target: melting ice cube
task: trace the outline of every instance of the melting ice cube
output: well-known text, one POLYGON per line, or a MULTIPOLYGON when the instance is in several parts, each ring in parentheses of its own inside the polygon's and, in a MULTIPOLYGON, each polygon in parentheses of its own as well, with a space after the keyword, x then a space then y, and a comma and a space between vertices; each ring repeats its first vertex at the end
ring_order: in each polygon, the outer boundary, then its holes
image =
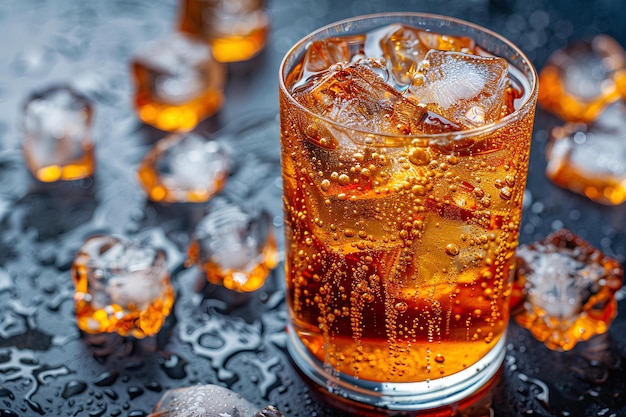
POLYGON ((585 196, 599 203, 610 205, 618 205, 626 200, 626 105, 620 101, 611 105, 601 114, 597 120, 587 125, 570 123, 553 129, 551 140, 546 150, 547 161, 546 174, 555 184, 585 196))
POLYGON ((254 291, 262 286, 268 274, 277 264, 277 250, 271 220, 268 213, 264 210, 251 207, 238 206, 224 201, 217 201, 211 210, 201 221, 196 228, 193 239, 188 251, 190 263, 195 263, 205 272, 209 281, 218 285, 223 285, 228 289, 244 292, 254 291))
POLYGON ((617 313, 617 303, 615 295, 622 285, 623 269, 617 261, 605 256, 582 239, 565 229, 561 229, 541 241, 519 247, 517 253, 518 267, 516 284, 527 295, 523 310, 514 319, 521 325, 529 329, 533 335, 551 349, 560 350, 570 350, 579 342, 606 332, 617 313))
POLYGON ((426 55, 412 84, 409 88, 409 96, 418 102, 423 104, 430 110, 466 128, 470 128, 495 122, 512 110, 508 106, 509 101, 508 63, 503 58, 495 57, 484 57, 461 53, 431 50, 426 55))
POLYGON ((180 27, 183 32, 192 34, 201 37, 211 45, 215 58, 221 62, 236 62, 250 59, 264 48, 270 27, 270 19, 264 7, 266 1, 252 0, 186 0, 181 3, 181 22, 180 27))
POLYGON ((88 333, 116 332, 124 336, 144 337, 156 334, 169 314, 173 303, 174 295, 167 266, 165 253, 161 250, 118 236, 99 235, 88 238, 79 249, 72 266, 72 276, 75 287, 75 305, 78 327, 88 333))
POLYGON ((167 202, 206 202, 224 187, 229 173, 230 165, 227 150, 221 141, 207 139, 194 132, 190 133, 172 134, 156 143, 138 167, 138 177, 141 185, 151 200, 167 202))
POLYGON ((93 151, 94 145, 91 138, 91 129, 93 114, 93 106, 88 98, 69 86, 54 86, 33 94, 27 101, 24 107, 23 120, 24 136, 23 151, 27 166, 37 179, 44 182, 52 182, 60 180, 74 180, 90 176, 94 170, 94 158, 93 151))
POLYGON ((617 76, 622 76, 626 67, 626 53, 620 44, 614 39, 607 35, 602 34, 589 39, 582 39, 571 43, 564 48, 553 53, 548 59, 539 76, 539 93, 538 102, 544 108, 556 114, 566 121, 577 122, 588 122, 596 118, 601 111, 609 104, 619 99, 620 95, 616 84, 617 76))
POLYGON ((383 62, 376 59, 360 59, 348 65, 338 64, 316 75, 303 84, 299 85, 293 93, 294 98, 310 110, 346 126, 360 130, 391 135, 403 135, 457 130, 451 123, 447 123, 443 118, 432 118, 427 109, 402 96, 396 89, 389 84, 390 75, 383 62))
POLYGON ((148 417, 273 417, 283 417, 282 413, 273 406, 269 406, 260 411, 254 412, 258 408, 240 395, 226 388, 215 385, 197 385, 181 388, 171 389, 165 392, 156 406, 148 417))
POLYGON ((135 85, 135 104, 138 116, 144 122, 166 131, 190 131, 202 120, 214 114, 223 104, 223 89, 226 75, 224 66, 214 60, 210 48, 205 42, 183 34, 174 34, 144 46, 132 59, 132 66, 135 85))

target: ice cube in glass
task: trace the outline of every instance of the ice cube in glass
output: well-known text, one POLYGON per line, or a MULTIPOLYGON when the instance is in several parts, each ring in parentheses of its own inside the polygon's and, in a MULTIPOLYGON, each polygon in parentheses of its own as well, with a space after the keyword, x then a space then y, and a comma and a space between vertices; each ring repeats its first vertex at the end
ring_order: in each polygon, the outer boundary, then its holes
POLYGON ((430 50, 426 55, 420 65, 408 92, 409 96, 415 101, 426 106, 430 110, 467 129, 482 126, 497 121, 513 111, 508 74, 508 63, 503 58, 495 57, 484 57, 462 53, 430 50))
POLYGON ((552 131, 551 139, 546 149, 546 156, 547 160, 546 173, 547 177, 557 185, 587 197, 592 200, 605 205, 618 205, 626 201, 626 106, 621 100, 609 106, 597 119, 589 124, 571 123, 556 127, 552 131))
POLYGON ((75 288, 74 300, 78 328, 87 333, 109 333, 116 332, 121 335, 139 338, 156 335, 170 312, 174 301, 174 293, 164 251, 146 244, 120 236, 104 235, 96 235, 85 240, 74 260, 71 272, 75 288))
POLYGON ((26 164, 36 179, 43 182, 55 182, 61 180, 76 180, 91 176, 94 171, 94 143, 91 136, 93 113, 93 106, 89 98, 68 85, 54 85, 31 95, 23 107, 23 122, 24 136, 22 148, 26 164))

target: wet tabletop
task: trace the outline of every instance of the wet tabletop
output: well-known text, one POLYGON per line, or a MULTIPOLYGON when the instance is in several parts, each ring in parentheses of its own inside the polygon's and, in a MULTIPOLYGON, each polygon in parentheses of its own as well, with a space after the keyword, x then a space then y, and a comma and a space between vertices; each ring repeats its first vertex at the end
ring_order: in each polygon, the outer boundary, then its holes
MULTIPOLYGON (((174 31, 178 4, 173 0, 48 1, 24 0, 0 2, 0 203, 0 416, 146 416, 167 389, 197 384, 217 384, 235 390, 260 408, 272 403, 288 416, 343 416, 343 412, 319 401, 292 366, 285 351, 285 311, 281 263, 261 289, 244 296, 210 285, 195 267, 188 268, 183 264, 191 233, 206 209, 206 204, 157 204, 147 201, 134 172, 149 147, 165 133, 141 124, 132 113, 128 61, 134 51, 144 43, 174 31), (173 311, 158 336, 140 340, 126 339, 113 335, 82 335, 75 324, 70 265, 84 239, 96 233, 120 233, 148 240, 166 250, 176 298, 173 311), (97 168, 93 178, 72 183, 42 184, 34 181, 22 163, 20 115, 25 98, 33 91, 58 82, 71 84, 93 99, 97 168)), ((280 245, 282 241, 277 117, 277 72, 281 57, 295 41, 321 25, 354 15, 383 11, 422 11, 461 17, 495 30, 518 44, 540 69, 551 52, 580 37, 606 32, 626 46, 626 8, 621 1, 526 0, 400 1, 269 0, 268 8, 273 22, 268 47, 251 62, 229 65, 225 105, 219 113, 199 126, 200 133, 216 135, 230 143, 234 165, 224 193, 233 199, 251 202, 270 211, 280 245)), ((565 353, 552 352, 531 337, 528 331, 512 324, 507 343, 507 355, 500 376, 487 395, 493 416, 626 416, 626 300, 619 301, 620 313, 608 332, 565 353)), ((521 241, 529 244, 564 226, 623 264, 626 256, 625 206, 606 207, 553 185, 545 176, 545 149, 551 129, 563 122, 540 109, 536 119, 521 241)))

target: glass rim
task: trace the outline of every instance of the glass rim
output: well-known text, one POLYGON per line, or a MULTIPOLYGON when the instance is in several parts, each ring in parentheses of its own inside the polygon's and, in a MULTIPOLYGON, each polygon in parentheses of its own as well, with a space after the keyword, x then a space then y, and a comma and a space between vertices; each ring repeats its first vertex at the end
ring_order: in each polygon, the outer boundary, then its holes
POLYGON ((294 44, 283 57, 279 67, 279 89, 283 91, 288 98, 290 104, 309 115, 332 125, 367 135, 373 135, 385 138, 392 138, 396 141, 401 140, 409 141, 416 139, 447 139, 458 140, 464 138, 485 135, 501 128, 523 117, 531 111, 538 95, 538 74, 532 62, 522 50, 511 41, 499 34, 489 29, 474 23, 457 18, 438 14, 415 12, 381 12, 356 16, 327 24, 309 33, 294 44), (397 24, 405 17, 423 18, 434 21, 446 21, 475 30, 495 39, 508 47, 515 53, 515 57, 526 65, 527 69, 521 69, 513 64, 507 57, 507 62, 520 70, 529 83, 529 94, 525 94, 523 103, 511 113, 495 122, 464 130, 451 132, 414 134, 400 134, 382 133, 365 130, 343 124, 327 117, 318 114, 310 110, 297 101, 288 90, 285 81, 286 76, 285 71, 289 60, 295 52, 300 50, 304 51, 303 47, 317 35, 336 27, 346 26, 358 21, 373 20, 384 18, 398 18, 397 24))

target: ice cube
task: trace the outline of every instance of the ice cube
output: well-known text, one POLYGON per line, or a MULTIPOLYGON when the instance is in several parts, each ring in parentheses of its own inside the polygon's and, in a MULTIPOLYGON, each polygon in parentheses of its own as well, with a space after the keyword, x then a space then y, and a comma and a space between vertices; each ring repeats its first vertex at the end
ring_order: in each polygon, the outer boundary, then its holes
POLYGON ((471 128, 495 122, 511 111, 508 105, 509 99, 508 63, 503 58, 495 57, 483 57, 462 53, 431 50, 426 55, 408 91, 409 97, 416 101, 425 105, 428 109, 465 128, 471 128))
POLYGON ((89 99, 71 87, 62 85, 47 88, 30 96, 24 106, 23 119, 24 138, 23 143, 23 151, 26 164, 34 177, 43 182, 52 182, 60 180, 74 180, 91 176, 94 170, 94 144, 91 138, 91 132, 93 113, 93 106, 89 99))
POLYGON ((209 213, 201 220, 196 229, 188 250, 188 264, 197 264, 199 268, 205 272, 209 281, 214 284, 223 286, 229 289, 241 292, 248 292, 253 291, 261 287, 269 273, 278 263, 276 243, 270 216, 265 210, 253 207, 236 205, 222 200, 215 202, 209 213))
POLYGON ((166 262, 166 256, 163 251, 120 236, 97 235, 87 239, 78 251, 72 266, 72 277, 75 287, 75 307, 78 327, 88 333, 105 333, 116 332, 124 336, 128 335, 140 338, 156 334, 169 314, 173 303, 174 295, 166 262))
POLYGON ((221 62, 235 62, 247 60, 255 56, 265 47, 270 28, 270 20, 265 8, 265 0, 186 0, 181 2, 182 9, 180 27, 181 31, 200 37, 211 45, 216 59, 221 62))
POLYGON ((314 73, 326 70, 331 66, 337 63, 348 63, 352 61, 353 57, 358 56, 363 54, 363 46, 365 42, 365 35, 355 35, 351 36, 326 38, 321 40, 313 41, 306 51, 303 61, 303 70, 309 73, 314 73))
POLYGON ((272 406, 267 406, 263 410, 255 412, 257 407, 240 395, 226 388, 216 385, 207 384, 171 389, 165 392, 156 406, 148 417, 283 417, 282 413, 272 406))
POLYGON ((318 74, 296 88, 293 93, 295 99, 310 110, 321 116, 331 119, 345 126, 362 131, 392 135, 402 135, 439 132, 443 129, 455 130, 453 123, 446 123, 445 119, 428 112, 428 110, 403 97, 397 90, 388 83, 390 76, 383 62, 378 59, 366 59, 359 60, 348 65, 336 64, 326 71, 318 74))
POLYGON ((558 350, 570 350, 579 342, 587 340, 592 337, 606 332, 617 313, 617 303, 615 295, 622 285, 623 269, 619 262, 604 255, 581 238, 567 230, 561 229, 540 241, 520 246, 517 251, 517 269, 516 286, 522 290, 526 297, 522 311, 515 315, 515 320, 551 349, 558 350))
POLYGON ((138 177, 141 185, 150 199, 154 201, 165 202, 206 202, 224 187, 228 176, 230 163, 227 151, 222 142, 205 138, 194 132, 172 134, 158 141, 148 153, 138 167, 138 177))
POLYGON ((411 84, 420 64, 430 49, 434 49, 455 52, 474 52, 475 42, 469 38, 442 35, 399 24, 392 24, 368 33, 366 42, 364 47, 365 55, 369 57, 383 57, 386 61, 393 76, 394 84, 399 91, 404 91, 411 84))
POLYGON ((620 44, 610 36, 602 34, 589 39, 582 39, 571 43, 564 48, 553 53, 548 59, 539 76, 539 93, 538 102, 544 108, 556 114, 566 121, 577 122, 589 122, 596 118, 601 111, 609 104, 619 99, 620 95, 616 83, 616 75, 622 75, 626 67, 626 53, 620 44))
POLYGON ((194 128, 199 122, 215 113, 223 104, 223 91, 226 75, 225 66, 214 59, 210 47, 201 40, 184 34, 172 34, 146 45, 133 56, 132 63, 133 79, 135 86, 135 106, 139 118, 144 122, 166 131, 188 131, 194 128))
POLYGON ((546 168, 546 174, 555 184, 585 196, 594 201, 609 205, 618 205, 626 200, 626 105, 621 101, 613 104, 602 113, 597 120, 588 125, 570 123, 553 129, 551 139, 546 150, 546 157, 548 161, 546 168))

